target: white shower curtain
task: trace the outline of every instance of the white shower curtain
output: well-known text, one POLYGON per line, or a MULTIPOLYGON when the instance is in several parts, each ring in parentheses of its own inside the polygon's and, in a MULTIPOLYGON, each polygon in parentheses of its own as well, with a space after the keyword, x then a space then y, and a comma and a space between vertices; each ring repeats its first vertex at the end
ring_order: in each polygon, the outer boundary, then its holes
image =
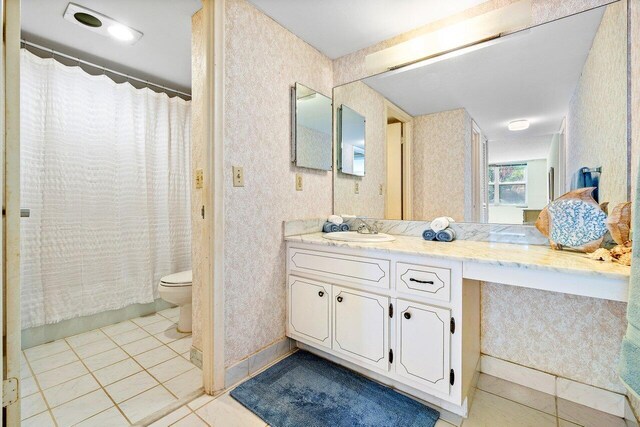
POLYGON ((119 308, 136 303, 149 303, 158 297, 157 283, 164 274, 190 269, 190 148, 191 114, 190 102, 146 89, 136 89, 128 83, 118 85, 105 76, 91 76, 77 67, 65 66, 51 59, 42 59, 23 49, 21 56, 21 206, 31 210, 31 216, 21 220, 21 245, 22 327, 27 328, 119 308))

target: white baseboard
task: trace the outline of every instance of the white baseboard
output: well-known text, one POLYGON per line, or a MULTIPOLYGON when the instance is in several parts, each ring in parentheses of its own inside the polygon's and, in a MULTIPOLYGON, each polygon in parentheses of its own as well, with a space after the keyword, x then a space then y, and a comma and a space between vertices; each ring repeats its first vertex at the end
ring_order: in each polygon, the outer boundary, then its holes
POLYGON ((481 355, 480 372, 552 395, 620 417, 626 417, 625 409, 627 405, 625 395, 614 392, 547 373, 500 359, 487 355, 481 355))
POLYGON ((225 373, 225 389, 233 386, 289 352, 296 346, 293 341, 286 337, 278 341, 255 353, 232 366, 226 368, 225 373))

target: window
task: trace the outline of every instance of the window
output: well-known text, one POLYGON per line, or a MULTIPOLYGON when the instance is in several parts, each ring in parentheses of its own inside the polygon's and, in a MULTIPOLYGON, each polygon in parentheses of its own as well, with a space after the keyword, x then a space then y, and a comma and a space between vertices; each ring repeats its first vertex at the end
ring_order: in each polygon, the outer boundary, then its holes
POLYGON ((525 206, 527 202, 526 196, 527 164, 502 164, 500 165, 489 165, 488 176, 488 195, 489 203, 493 205, 502 205, 525 206))

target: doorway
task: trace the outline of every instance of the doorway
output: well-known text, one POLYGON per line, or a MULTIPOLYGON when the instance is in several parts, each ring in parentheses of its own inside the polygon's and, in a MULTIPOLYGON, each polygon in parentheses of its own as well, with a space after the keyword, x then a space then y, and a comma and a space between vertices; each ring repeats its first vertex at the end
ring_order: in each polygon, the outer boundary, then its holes
POLYGON ((380 188, 380 193, 385 195, 385 219, 394 220, 412 220, 411 151, 411 116, 390 102, 386 101, 386 113, 387 117, 385 157, 386 167, 386 189, 380 188))

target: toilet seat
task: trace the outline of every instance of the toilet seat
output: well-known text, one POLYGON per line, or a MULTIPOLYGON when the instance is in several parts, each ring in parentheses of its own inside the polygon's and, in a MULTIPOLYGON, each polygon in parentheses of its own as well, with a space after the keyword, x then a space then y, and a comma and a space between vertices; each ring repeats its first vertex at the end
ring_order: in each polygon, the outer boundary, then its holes
POLYGON ((160 282, 160 286, 165 287, 188 287, 192 286, 192 270, 190 270, 181 272, 162 277, 160 282))

